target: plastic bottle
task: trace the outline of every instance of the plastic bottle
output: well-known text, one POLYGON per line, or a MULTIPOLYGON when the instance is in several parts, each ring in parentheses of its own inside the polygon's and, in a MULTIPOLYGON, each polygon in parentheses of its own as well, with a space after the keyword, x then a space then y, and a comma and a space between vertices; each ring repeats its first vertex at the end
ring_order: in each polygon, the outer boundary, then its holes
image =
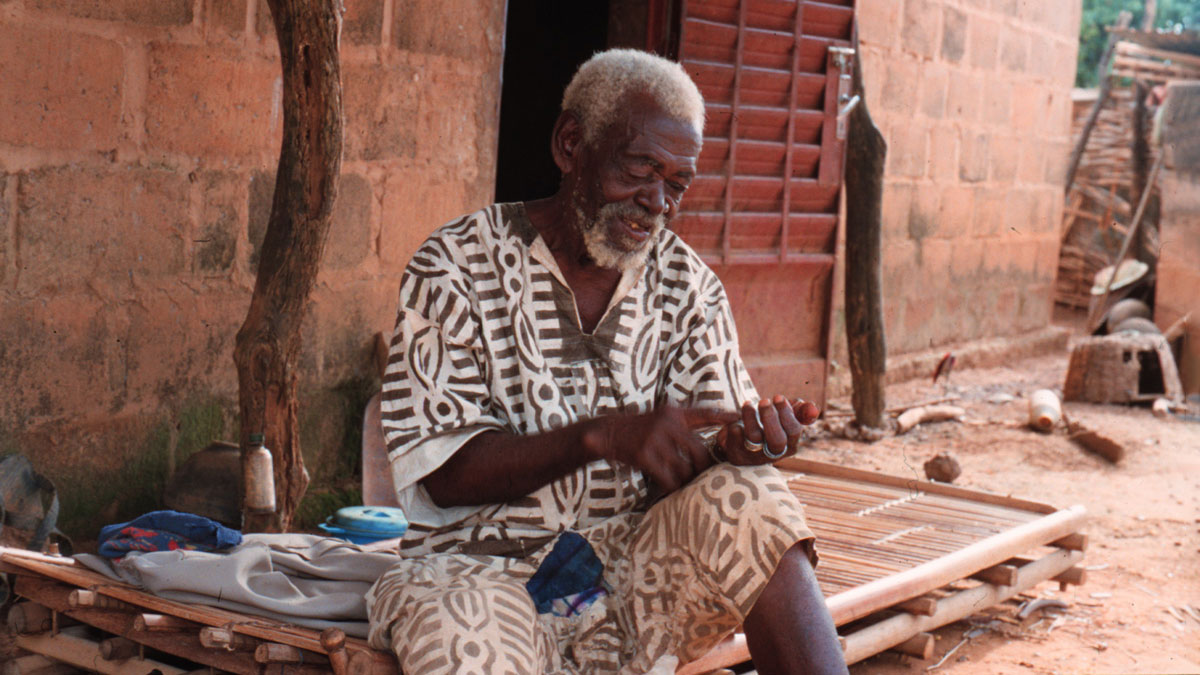
POLYGON ((249 438, 248 460, 244 465, 246 469, 244 480, 244 500, 247 511, 254 513, 273 513, 276 509, 276 503, 272 456, 269 450, 263 446, 263 433, 252 433, 249 438))
POLYGON ((1061 408, 1061 403, 1057 394, 1049 389, 1041 389, 1034 392, 1030 398, 1029 411, 1029 424, 1033 429, 1049 433, 1060 420, 1062 415, 1061 408))

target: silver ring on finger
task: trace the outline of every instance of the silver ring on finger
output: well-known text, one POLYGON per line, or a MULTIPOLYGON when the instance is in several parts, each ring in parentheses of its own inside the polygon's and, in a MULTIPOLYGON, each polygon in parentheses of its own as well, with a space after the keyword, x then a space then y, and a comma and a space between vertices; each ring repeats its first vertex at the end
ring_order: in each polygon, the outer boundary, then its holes
POLYGON ((744 449, 750 452, 764 452, 764 443, 751 441, 749 438, 744 436, 743 439, 743 445, 744 449))
POLYGON ((763 455, 772 460, 777 460, 782 458, 788 453, 788 446, 786 445, 777 453, 771 450, 769 446, 762 447, 763 455))

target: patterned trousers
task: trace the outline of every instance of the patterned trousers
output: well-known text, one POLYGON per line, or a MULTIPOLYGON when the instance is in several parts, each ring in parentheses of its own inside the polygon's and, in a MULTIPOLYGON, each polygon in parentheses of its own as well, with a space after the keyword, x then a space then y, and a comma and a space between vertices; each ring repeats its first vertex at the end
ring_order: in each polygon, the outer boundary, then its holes
POLYGON ((384 574, 367 595, 373 647, 394 650, 405 673, 643 673, 695 660, 736 629, 748 614, 786 550, 801 541, 815 565, 814 539, 804 520, 802 508, 778 471, 771 467, 741 467, 721 463, 643 512, 622 513, 581 531, 604 564, 604 578, 614 591, 572 618, 537 613, 524 584, 537 569, 538 557, 516 558, 441 552, 402 560, 384 574))

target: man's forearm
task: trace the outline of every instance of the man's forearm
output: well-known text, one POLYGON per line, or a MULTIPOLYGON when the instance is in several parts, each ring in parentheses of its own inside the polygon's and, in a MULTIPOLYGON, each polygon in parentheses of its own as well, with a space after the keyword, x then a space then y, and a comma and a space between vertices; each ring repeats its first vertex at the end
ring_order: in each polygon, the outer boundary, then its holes
POLYGON ((500 431, 487 432, 473 438, 438 469, 422 480, 422 484, 438 507, 478 505, 508 502, 525 496, 586 464, 593 459, 582 439, 592 421, 584 421, 563 428, 540 434, 523 436, 500 431))

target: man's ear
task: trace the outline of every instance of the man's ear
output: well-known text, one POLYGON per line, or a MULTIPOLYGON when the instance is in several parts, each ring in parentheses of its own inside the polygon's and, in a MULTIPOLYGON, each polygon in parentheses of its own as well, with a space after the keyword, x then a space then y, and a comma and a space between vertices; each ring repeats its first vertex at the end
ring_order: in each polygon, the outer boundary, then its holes
POLYGON ((583 131, 578 119, 571 111, 563 111, 559 116, 554 127, 551 140, 553 158, 561 173, 569 175, 576 167, 583 149, 583 131))

